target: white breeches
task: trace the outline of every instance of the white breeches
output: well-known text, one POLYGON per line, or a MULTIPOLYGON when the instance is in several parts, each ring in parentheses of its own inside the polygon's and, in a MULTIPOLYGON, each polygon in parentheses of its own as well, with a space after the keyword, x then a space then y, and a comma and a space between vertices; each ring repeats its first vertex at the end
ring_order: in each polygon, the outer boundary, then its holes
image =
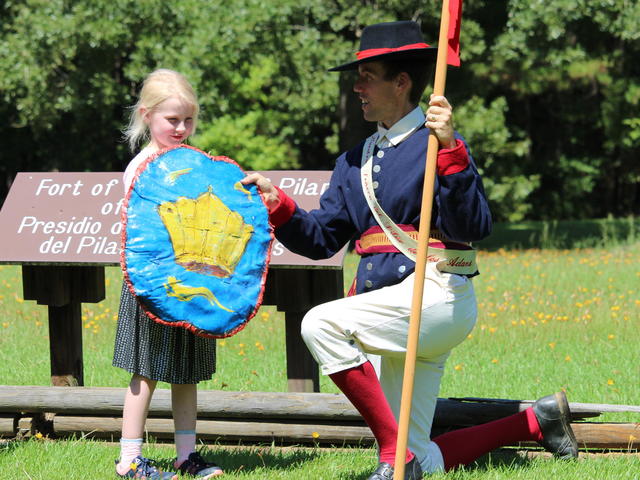
MULTIPOLYGON (((323 374, 327 375, 358 366, 370 359, 366 355, 379 355, 379 362, 372 356, 372 362, 378 373, 383 390, 395 415, 399 415, 407 338, 413 291, 414 274, 400 284, 318 305, 305 314, 301 329, 302 337, 319 365, 323 374)), ((435 263, 427 263, 416 365, 408 446, 417 456, 425 473, 444 469, 442 456, 436 444, 430 441, 431 427, 445 362, 453 348, 464 340, 474 327, 477 315, 476 300, 471 280, 465 277, 438 271, 435 263)))

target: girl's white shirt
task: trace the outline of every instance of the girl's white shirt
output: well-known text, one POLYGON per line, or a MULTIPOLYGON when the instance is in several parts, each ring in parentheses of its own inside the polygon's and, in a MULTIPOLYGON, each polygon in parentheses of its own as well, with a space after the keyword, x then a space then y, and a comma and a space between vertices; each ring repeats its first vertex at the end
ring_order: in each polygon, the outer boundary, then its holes
POLYGON ((126 168, 123 177, 123 183, 125 195, 126 195, 134 179, 137 170, 140 165, 145 160, 157 150, 151 146, 147 146, 140 151, 131 161, 126 168))

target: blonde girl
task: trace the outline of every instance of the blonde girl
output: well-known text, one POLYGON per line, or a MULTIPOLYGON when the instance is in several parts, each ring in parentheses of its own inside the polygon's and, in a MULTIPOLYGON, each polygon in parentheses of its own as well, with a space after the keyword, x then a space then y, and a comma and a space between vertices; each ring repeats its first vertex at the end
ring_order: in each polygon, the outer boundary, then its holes
MULTIPOLYGON (((121 478, 164 480, 177 478, 177 473, 163 471, 142 455, 144 428, 152 395, 159 380, 171 384, 172 412, 174 421, 177 458, 173 467, 181 473, 202 479, 208 479, 224 473, 216 464, 206 462, 196 450, 196 420, 197 382, 209 379, 215 371, 216 357, 216 340, 199 337, 184 329, 158 324, 147 317, 133 294, 123 284, 116 334, 113 365, 127 370, 132 376, 124 401, 120 459, 116 461, 116 475, 121 478)), ((195 130, 199 111, 196 94, 184 76, 172 70, 162 69, 153 72, 144 80, 137 104, 132 108, 129 126, 124 132, 132 151, 142 142, 146 145, 128 165, 124 174, 125 193, 129 190, 138 166, 152 154, 164 148, 184 143, 195 130)))

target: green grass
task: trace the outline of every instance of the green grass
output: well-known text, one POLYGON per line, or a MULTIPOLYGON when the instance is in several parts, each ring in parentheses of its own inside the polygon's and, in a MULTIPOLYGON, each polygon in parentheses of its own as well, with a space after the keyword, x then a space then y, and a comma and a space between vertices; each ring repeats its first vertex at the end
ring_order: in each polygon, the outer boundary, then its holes
POLYGON ((492 235, 476 244, 483 250, 495 250, 501 248, 517 249, 540 248, 553 248, 557 249, 570 248, 583 248, 630 244, 640 240, 640 219, 630 216, 626 218, 613 218, 567 221, 532 221, 516 223, 501 223, 494 225, 492 235))
MULTIPOLYGON (((474 280, 479 303, 479 320, 469 339, 454 351, 447 365, 440 396, 533 399, 564 387, 571 402, 640 404, 640 350, 637 343, 640 324, 640 242, 611 241, 609 245, 583 249, 509 250, 494 248, 481 251, 478 258, 482 274, 474 280)), ((2 266, 0 272, 0 384, 29 385, 49 385, 49 351, 46 307, 22 301, 20 267, 2 266)), ((365 479, 375 463, 374 449, 328 449, 230 448, 208 444, 209 451, 229 473, 226 478, 285 479, 365 479)), ((218 370, 213 379, 200 385, 200 389, 286 391, 283 315, 271 307, 264 307, 242 332, 218 343, 218 370)), ((0 452, 0 471, 3 479, 39 479, 112 478, 111 464, 118 453, 118 445, 86 440, 54 441, 34 439, 2 445, 0 452)), ((480 479, 640 479, 640 460, 634 456, 593 457, 569 464, 543 459, 504 458, 486 457, 474 468, 431 478, 480 479)), ((83 304, 85 385, 126 387, 130 375, 111 366, 114 332, 121 278, 118 268, 107 268, 107 299, 99 304, 83 304)), ((174 454, 171 446, 151 444, 144 452, 149 456, 167 460, 174 454)), ((639 422, 637 414, 606 414, 597 421, 639 422)), ((357 258, 348 255, 345 270, 345 284, 350 283, 357 258)), ((325 377, 320 378, 322 392, 337 392, 335 386, 325 377)))
MULTIPOLYGON (((213 459, 225 468, 224 479, 299 480, 366 480, 377 460, 374 449, 328 449, 253 447, 235 448, 214 446, 203 450, 205 458, 213 459)), ((112 464, 118 453, 118 445, 88 440, 53 441, 32 439, 27 441, 9 443, 0 446, 0 470, 3 480, 87 480, 113 479, 112 464)), ((637 455, 617 456, 588 456, 576 462, 553 461, 548 458, 527 458, 510 451, 501 451, 495 454, 486 456, 472 466, 461 470, 424 477, 435 480, 521 480, 544 479, 581 480, 640 479, 640 459, 637 455)), ((150 443, 145 446, 145 454, 158 460, 158 465, 165 469, 171 469, 171 458, 175 453, 170 446, 150 443)))
POLYGON ((469 395, 469 385, 473 386, 473 395, 506 398, 534 398, 559 388, 565 388, 571 401, 594 403, 639 404, 640 352, 638 345, 638 329, 640 325, 640 244, 605 249, 563 250, 532 250, 521 252, 481 253, 480 262, 483 273, 474 283, 479 301, 479 316, 477 325, 470 338, 454 351, 448 363, 448 372, 442 390, 442 395, 453 396, 469 395))
MULTIPOLYGON (((332 450, 324 449, 286 449, 266 447, 232 448, 215 447, 205 451, 205 458, 214 458, 219 464, 224 466, 226 474, 223 478, 258 479, 365 479, 375 461, 375 452, 371 449, 332 450)), ((88 440, 50 441, 33 439, 25 442, 13 443, 0 447, 0 471, 3 479, 35 479, 95 480, 116 478, 112 471, 112 465, 119 452, 117 444, 109 444, 88 440)), ((158 444, 147 444, 144 451, 149 457, 161 459, 157 463, 167 471, 171 468, 171 458, 175 453, 172 447, 158 444)))

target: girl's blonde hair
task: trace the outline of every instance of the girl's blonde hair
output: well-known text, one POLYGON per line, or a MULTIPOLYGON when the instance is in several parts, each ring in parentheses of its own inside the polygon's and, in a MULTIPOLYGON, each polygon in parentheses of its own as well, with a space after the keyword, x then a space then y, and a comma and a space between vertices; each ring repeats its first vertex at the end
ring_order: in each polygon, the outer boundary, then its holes
POLYGON ((133 152, 141 141, 149 141, 149 130, 140 111, 143 106, 146 110, 146 114, 151 113, 160 103, 175 96, 193 108, 193 129, 191 133, 195 133, 199 109, 196 93, 186 78, 181 74, 175 71, 167 69, 158 69, 148 75, 144 81, 136 104, 132 107, 128 126, 123 133, 133 152))

